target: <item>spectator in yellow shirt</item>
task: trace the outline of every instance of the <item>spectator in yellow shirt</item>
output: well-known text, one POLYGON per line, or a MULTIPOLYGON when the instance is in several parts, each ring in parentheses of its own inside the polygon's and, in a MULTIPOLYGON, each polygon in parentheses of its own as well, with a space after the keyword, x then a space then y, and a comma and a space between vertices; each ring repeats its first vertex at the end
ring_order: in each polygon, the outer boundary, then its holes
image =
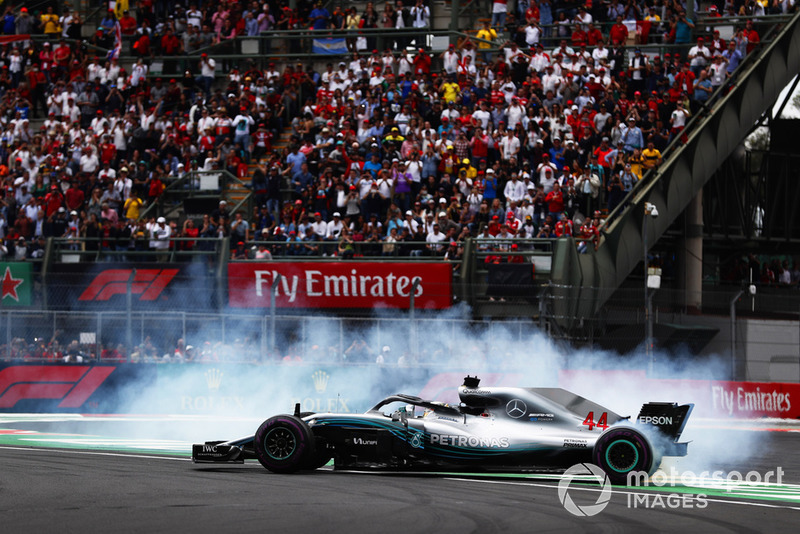
MULTIPOLYGON (((478 31, 476 38, 487 41, 495 41, 498 37, 497 33, 490 25, 490 21, 484 21, 483 28, 478 31)), ((491 56, 489 52, 485 50, 491 49, 493 45, 479 40, 478 45, 479 50, 484 50, 484 60, 488 62, 491 56)))
POLYGON ((46 13, 40 14, 40 26, 42 29, 44 34, 54 37, 61 33, 62 29, 59 23, 59 16, 53 13, 53 6, 48 6, 46 13))
POLYGON ((651 140, 648 144, 646 149, 642 151, 643 165, 644 169, 647 170, 657 167, 662 161, 662 156, 659 150, 654 147, 654 144, 651 140))
POLYGON ((131 190, 129 194, 129 198, 124 202, 124 207, 126 218, 135 221, 139 219, 140 214, 140 210, 144 203, 141 199, 137 197, 135 193, 131 190))
POLYGON ((440 90, 443 96, 444 101, 449 103, 451 102, 455 102, 457 98, 460 93, 460 86, 455 81, 451 79, 451 81, 447 82, 442 85, 440 90))

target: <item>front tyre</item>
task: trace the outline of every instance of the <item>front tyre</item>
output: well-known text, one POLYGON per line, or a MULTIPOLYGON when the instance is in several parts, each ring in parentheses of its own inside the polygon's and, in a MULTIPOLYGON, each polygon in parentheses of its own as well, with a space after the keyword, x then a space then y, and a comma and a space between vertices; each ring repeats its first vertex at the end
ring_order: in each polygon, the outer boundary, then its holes
MULTIPOLYGON (((652 447, 648 440, 640 433, 632 428, 624 427, 618 427, 609 430, 599 437, 592 452, 592 458, 594 463, 603 469, 612 483, 619 485, 628 485, 630 472, 643 473, 649 476, 659 467, 652 447)), ((631 482, 635 484, 639 477, 632 477, 631 482)))
POLYGON ((254 440, 254 447, 257 458, 262 465, 269 470, 276 473, 291 473, 304 468, 310 458, 315 458, 314 439, 306 423, 297 417, 289 415, 279 415, 271 418, 262 423, 256 432, 254 440))

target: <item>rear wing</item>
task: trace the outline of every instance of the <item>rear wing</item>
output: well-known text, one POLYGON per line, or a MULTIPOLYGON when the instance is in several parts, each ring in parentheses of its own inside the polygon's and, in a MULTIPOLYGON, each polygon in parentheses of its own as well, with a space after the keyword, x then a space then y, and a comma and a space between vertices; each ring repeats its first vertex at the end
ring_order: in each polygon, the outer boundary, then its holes
POLYGON ((636 424, 650 426, 656 428, 662 433, 674 441, 679 439, 684 429, 690 415, 694 407, 694 404, 679 405, 676 403, 663 403, 651 402, 643 405, 636 419, 636 424))

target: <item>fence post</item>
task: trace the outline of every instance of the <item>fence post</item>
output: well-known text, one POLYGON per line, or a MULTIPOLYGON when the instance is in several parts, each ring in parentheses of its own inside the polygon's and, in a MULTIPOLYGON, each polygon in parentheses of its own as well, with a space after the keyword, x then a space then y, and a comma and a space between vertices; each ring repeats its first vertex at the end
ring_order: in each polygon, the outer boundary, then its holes
POLYGON ((261 323, 261 357, 258 359, 263 362, 267 354, 267 317, 263 315, 261 323))
POLYGON ((276 294, 278 286, 283 276, 279 274, 273 278, 274 279, 270 289, 270 335, 271 349, 273 356, 276 351, 277 347, 275 324, 276 324, 276 294))
POLYGON ((95 348, 95 357, 96 361, 99 361, 101 352, 99 349, 101 343, 102 335, 102 313, 97 313, 96 325, 95 348))
POLYGON ((409 314, 411 331, 410 333, 411 349, 415 357, 419 358, 418 349, 418 334, 417 325, 415 317, 415 293, 421 281, 421 278, 415 278, 410 291, 410 305, 409 314))
POLYGON ((730 352, 731 350, 730 359, 730 380, 736 380, 736 303, 740 297, 744 294, 744 290, 740 290, 730 301, 730 327, 731 345, 730 352))
POLYGON ((127 282, 126 295, 126 335, 127 355, 129 356, 132 352, 133 347, 132 328, 132 284, 136 274, 136 269, 133 268, 127 282))

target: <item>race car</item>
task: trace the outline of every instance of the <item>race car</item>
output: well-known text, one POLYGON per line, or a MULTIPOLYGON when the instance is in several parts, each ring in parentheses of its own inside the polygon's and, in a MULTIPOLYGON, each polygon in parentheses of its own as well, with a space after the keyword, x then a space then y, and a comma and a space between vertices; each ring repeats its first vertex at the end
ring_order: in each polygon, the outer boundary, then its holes
POLYGON ((531 470, 567 467, 576 463, 591 462, 601 467, 613 483, 625 484, 630 472, 651 474, 660 466, 662 456, 686 456, 688 444, 679 440, 693 408, 693 404, 645 403, 637 418, 632 420, 571 392, 557 388, 482 387, 477 377, 467 376, 458 390, 460 405, 454 406, 403 394, 388 396, 363 414, 337 413, 301 413, 297 404, 293 415, 278 415, 264 421, 253 436, 231 441, 214 441, 193 445, 192 458, 195 463, 241 463, 248 459, 256 459, 267 469, 276 473, 289 473, 322 467, 334 459, 334 469, 447 470, 531 470))

